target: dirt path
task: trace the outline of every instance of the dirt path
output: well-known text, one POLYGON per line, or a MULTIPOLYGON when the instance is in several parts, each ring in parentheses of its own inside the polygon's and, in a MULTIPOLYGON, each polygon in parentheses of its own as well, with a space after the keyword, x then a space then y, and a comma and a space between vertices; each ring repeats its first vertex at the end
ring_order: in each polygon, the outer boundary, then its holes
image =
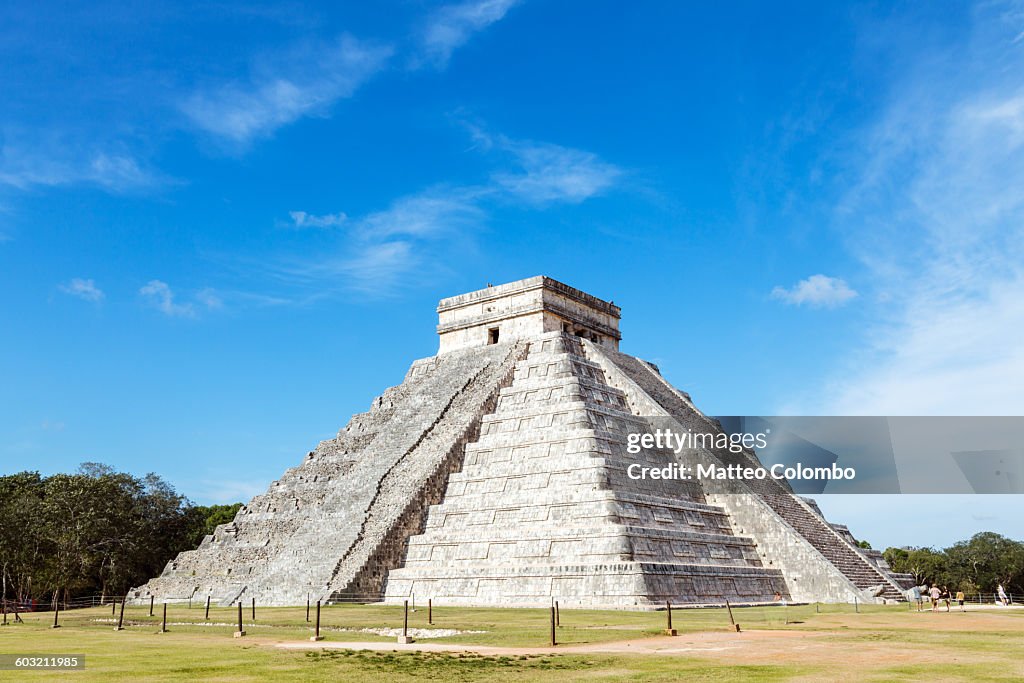
MULTIPOLYGON (((751 630, 738 633, 728 630, 685 633, 675 637, 661 636, 610 642, 538 647, 509 647, 422 642, 405 645, 389 642, 279 642, 276 647, 291 649, 337 649, 466 653, 497 656, 564 654, 625 654, 704 657, 741 664, 768 664, 779 663, 819 665, 823 662, 834 662, 838 670, 860 667, 886 666, 935 662, 934 648, 909 645, 891 631, 880 633, 877 641, 863 636, 872 633, 870 616, 858 629, 830 628, 826 625, 816 629, 751 630)), ((994 624, 991 616, 976 613, 955 615, 920 614, 906 620, 912 630, 963 632, 1010 627, 1004 620, 994 624)), ((960 659, 975 661, 990 659, 985 653, 960 654, 948 653, 945 660, 954 667, 960 659)))
POLYGON ((572 654, 596 653, 619 654, 656 654, 660 655, 738 652, 753 648, 762 652, 766 648, 792 650, 793 641, 807 640, 812 633, 796 631, 776 631, 759 630, 738 633, 732 632, 705 632, 681 635, 676 637, 662 636, 623 641, 538 647, 513 647, 421 642, 403 645, 392 642, 324 642, 280 642, 275 646, 286 649, 342 649, 407 652, 412 651, 433 652, 470 653, 489 655, 509 655, 572 654))

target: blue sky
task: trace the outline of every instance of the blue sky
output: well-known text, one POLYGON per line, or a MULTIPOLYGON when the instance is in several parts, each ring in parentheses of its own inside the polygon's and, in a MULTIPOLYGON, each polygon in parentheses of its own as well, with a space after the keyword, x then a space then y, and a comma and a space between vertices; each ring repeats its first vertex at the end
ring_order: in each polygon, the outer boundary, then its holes
MULTIPOLYGON (((246 500, 402 377, 411 360, 435 353, 436 300, 493 283, 544 273, 623 306, 623 350, 653 360, 710 414, 1023 414, 1024 260, 1024 4, 1013 2, 899 4, 781 3, 697 4, 471 0, 460 3, 134 3, 4 3, 0 13, 0 469, 56 472, 90 459, 139 473, 155 470, 197 502, 246 500)), ((823 501, 824 509, 876 544, 945 544, 986 528, 1021 537, 1020 499, 853 498, 823 501)))

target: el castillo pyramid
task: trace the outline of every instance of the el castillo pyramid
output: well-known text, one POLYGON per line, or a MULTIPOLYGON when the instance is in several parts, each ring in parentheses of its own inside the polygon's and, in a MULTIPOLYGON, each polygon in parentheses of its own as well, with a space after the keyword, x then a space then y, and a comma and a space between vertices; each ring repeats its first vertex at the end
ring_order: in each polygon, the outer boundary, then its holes
MULTIPOLYGON (((413 596, 440 604, 529 606, 550 604, 641 609, 665 604, 762 603, 780 596, 795 601, 851 602, 900 600, 902 575, 893 575, 878 552, 860 549, 845 527, 828 523, 814 504, 777 485, 736 483, 710 490, 698 482, 632 479, 625 474, 629 463, 664 465, 680 457, 669 451, 626 452, 626 433, 649 430, 654 421, 679 428, 721 429, 649 363, 621 352, 618 306, 546 277, 534 277, 445 299, 438 305, 439 354, 413 363, 401 385, 388 389, 332 439, 323 442, 195 548, 170 561, 161 575, 131 592, 133 600, 211 600, 224 606, 254 598, 261 604, 282 605, 349 600, 399 602, 413 596)), ((684 455, 690 463, 756 462, 756 454, 698 449, 684 455)))

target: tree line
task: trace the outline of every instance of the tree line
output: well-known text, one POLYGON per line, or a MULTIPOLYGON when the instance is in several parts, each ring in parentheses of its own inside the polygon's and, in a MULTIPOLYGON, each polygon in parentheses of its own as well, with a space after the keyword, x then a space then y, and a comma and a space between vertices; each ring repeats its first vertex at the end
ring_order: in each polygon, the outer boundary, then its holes
MULTIPOLYGON (((232 521, 242 503, 198 507, 155 474, 138 477, 95 463, 84 463, 76 473, 42 477, 39 472, 26 471, 0 477, 0 577, 3 599, 55 601, 90 595, 117 596, 159 574, 168 561, 184 550, 194 548, 218 525, 232 521)), ((918 585, 933 583, 970 594, 994 592, 1000 583, 1011 593, 1024 593, 1024 543, 985 531, 940 551, 932 548, 887 548, 883 554, 893 571, 912 574, 918 585)))
POLYGON ((4 600, 68 601, 80 596, 117 596, 159 574, 169 560, 183 550, 194 548, 216 525, 231 521, 242 503, 198 507, 155 474, 138 477, 95 463, 84 463, 76 473, 41 476, 39 472, 27 471, 0 477, 0 571, 4 600))
POLYGON ((917 585, 933 585, 945 586, 954 591, 963 591, 968 595, 994 593, 1000 583, 1008 593, 1024 593, 1024 543, 990 532, 983 532, 974 535, 971 539, 957 543, 943 550, 925 547, 898 548, 890 547, 883 552, 883 556, 894 572, 913 574, 917 585))

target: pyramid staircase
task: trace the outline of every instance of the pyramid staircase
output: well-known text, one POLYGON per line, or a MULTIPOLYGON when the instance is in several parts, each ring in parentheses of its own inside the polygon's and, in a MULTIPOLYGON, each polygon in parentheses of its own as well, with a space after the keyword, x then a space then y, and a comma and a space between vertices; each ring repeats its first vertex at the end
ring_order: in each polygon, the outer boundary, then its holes
POLYGON ((494 414, 483 417, 479 441, 467 445, 463 471, 451 475, 443 503, 430 507, 424 532, 409 539, 405 565, 389 573, 384 599, 395 603, 417 594, 450 604, 548 605, 553 596, 567 606, 652 607, 672 603, 770 603, 776 592, 789 595, 780 571, 763 567, 752 539, 735 535, 723 508, 706 504, 698 484, 652 480, 638 482, 625 475, 631 463, 665 466, 674 456, 669 452, 625 453, 626 433, 646 429, 648 424, 631 413, 621 392, 608 385, 599 366, 585 357, 579 338, 561 333, 549 333, 531 343, 528 357, 518 363, 512 385, 501 390, 494 414))
MULTIPOLYGON (((879 585, 883 589, 876 596, 889 600, 905 600, 900 585, 866 557, 798 496, 792 493, 788 483, 769 480, 751 480, 745 482, 746 486, 762 500, 806 540, 860 590, 876 592, 879 585)), ((690 402, 689 397, 673 388, 661 376, 656 367, 634 357, 611 351, 602 351, 629 377, 640 386, 672 416, 687 426, 720 431, 718 423, 706 417, 690 402)), ((726 449, 712 449, 712 453, 725 465, 761 466, 754 455, 748 451, 733 453, 726 449)))

